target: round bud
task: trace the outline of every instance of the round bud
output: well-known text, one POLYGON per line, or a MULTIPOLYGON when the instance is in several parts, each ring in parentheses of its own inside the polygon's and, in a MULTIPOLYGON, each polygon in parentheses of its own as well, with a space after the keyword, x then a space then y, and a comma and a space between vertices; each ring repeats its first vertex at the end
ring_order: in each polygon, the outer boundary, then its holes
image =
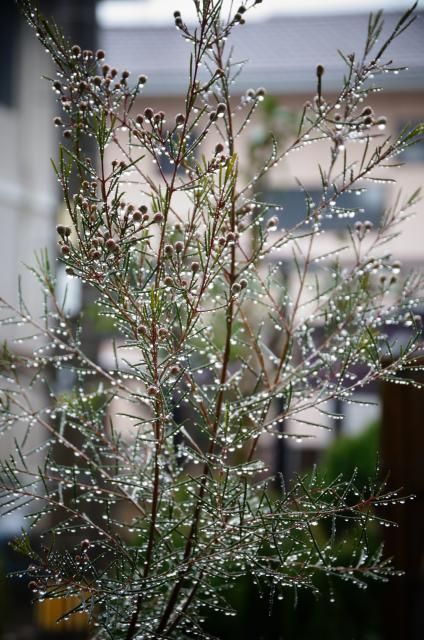
POLYGON ((175 119, 177 127, 178 126, 183 126, 185 122, 185 117, 182 113, 178 113, 175 119))
POLYGON ((65 272, 66 270, 67 275, 74 276, 75 274, 75 273, 72 267, 66 267, 65 272))
POLYGON ((233 294, 236 294, 240 292, 241 288, 240 284, 236 282, 232 285, 231 290, 233 294))
POLYGON ((99 60, 101 60, 105 58, 105 51, 101 49, 100 49, 96 51, 96 58, 99 60))
POLYGON ((223 144, 219 143, 215 146, 215 153, 216 155, 222 153, 224 151, 224 147, 223 144))
POLYGON ((267 228, 270 229, 277 227, 278 222, 278 218, 275 216, 274 216, 270 218, 267 223, 267 228))
POLYGON ((197 261, 193 261, 191 265, 191 271, 194 273, 198 272, 200 267, 199 263, 197 261))
POLYGON ((223 103, 218 103, 216 110, 218 116, 223 116, 226 111, 226 105, 223 103))
POLYGON ((261 87, 256 92, 256 97, 260 99, 264 97, 266 93, 265 89, 261 87))
POLYGON ((173 285, 173 281, 172 277, 168 276, 167 275, 164 279, 164 282, 165 286, 169 287, 173 285))
POLYGON ((138 83, 144 85, 147 81, 147 76, 145 75, 140 75, 138 78, 138 83))
POLYGON ((62 87, 62 85, 60 81, 57 80, 53 82, 53 87, 58 91, 60 91, 62 87))
POLYGON ((209 119, 212 123, 213 122, 217 120, 217 113, 215 111, 211 111, 209 115, 209 119))
POLYGON ((72 231, 70 227, 69 226, 65 226, 64 229, 64 235, 65 237, 69 237, 70 236, 72 231))
POLYGON ((141 324, 139 326, 138 324, 137 331, 142 334, 144 334, 143 335, 147 333, 147 330, 145 325, 141 324))
POLYGON ((112 238, 108 238, 105 243, 105 245, 109 251, 114 251, 116 247, 116 243, 112 238))
POLYGON ((77 45, 73 45, 71 49, 72 54, 75 56, 79 56, 81 53, 81 48, 77 45))
POLYGON ((58 126, 63 126, 63 122, 61 118, 59 117, 55 117, 53 120, 54 125, 60 127, 58 126))
POLYGON ((164 251, 167 256, 172 256, 174 252, 174 249, 172 245, 168 244, 164 246, 164 251))
POLYGON ((91 543, 90 542, 88 539, 85 539, 81 541, 80 545, 83 550, 87 550, 90 546, 91 543))
POLYGON ((152 109, 148 107, 144 109, 144 115, 148 120, 152 120, 154 113, 152 109))
POLYGON ((168 333, 167 329, 163 327, 161 327, 160 329, 159 327, 158 334, 159 338, 163 339, 167 337, 168 333))
POLYGON ((129 77, 130 73, 128 70, 124 70, 121 75, 123 79, 127 79, 129 77))
POLYGON ((64 129, 63 136, 68 139, 72 137, 72 130, 68 129, 66 129, 65 131, 64 129))
POLYGON ((142 218, 142 215, 140 211, 139 210, 135 210, 132 216, 133 223, 134 222, 141 222, 142 218))
POLYGON ((63 245, 61 248, 61 253, 66 256, 67 255, 70 253, 70 249, 68 245, 63 245))
POLYGON ((364 117, 369 116, 373 114, 373 111, 371 107, 367 106, 362 110, 361 115, 364 117))
POLYGON ((364 124, 367 126, 371 126, 373 123, 373 118, 370 116, 368 116, 364 118, 364 124))
POLYGON ((373 228, 373 223, 370 221, 368 220, 364 222, 364 227, 367 232, 373 228))
POLYGON ((178 18, 181 17, 181 12, 179 10, 175 10, 177 11, 174 11, 173 16, 174 18, 178 18))
POLYGON ((229 242, 233 242, 235 239, 235 234, 232 232, 228 232, 226 236, 226 241, 229 242))
POLYGON ((147 210, 147 206, 142 204, 142 205, 139 206, 139 209, 143 215, 144 214, 147 213, 148 209, 147 210))
POLYGON ((178 240, 175 244, 175 249, 177 253, 181 253, 183 250, 184 246, 183 242, 179 241, 178 240))
POLYGON ((164 218, 163 213, 159 212, 154 213, 153 222, 158 223, 159 223, 163 222, 164 218))
POLYGON ((173 365, 170 369, 170 371, 171 375, 176 376, 180 371, 180 367, 177 365, 173 365))
POLYGON ((324 73, 324 69, 323 65, 319 64, 316 68, 316 74, 318 78, 322 77, 322 76, 324 73))
POLYGON ((246 288, 248 283, 246 279, 245 280, 244 278, 239 281, 240 286, 242 289, 246 288))
POLYGON ((147 388, 147 394, 152 397, 157 395, 158 393, 158 388, 152 385, 147 388))
POLYGON ((242 14, 246 12, 246 7, 242 5, 240 5, 237 12, 240 14, 242 14))
POLYGON ((181 18, 182 17, 177 17, 175 20, 175 24, 177 28, 181 28, 183 26, 183 22, 181 18))
POLYGON ((57 225, 56 230, 58 234, 62 237, 64 237, 65 233, 65 227, 62 225, 57 225))

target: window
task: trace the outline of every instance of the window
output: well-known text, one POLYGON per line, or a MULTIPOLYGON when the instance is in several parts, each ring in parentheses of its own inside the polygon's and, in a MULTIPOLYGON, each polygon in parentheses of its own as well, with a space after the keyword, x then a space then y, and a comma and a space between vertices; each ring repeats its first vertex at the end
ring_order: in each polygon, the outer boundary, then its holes
POLYGON ((16 44, 18 32, 18 14, 16 5, 14 0, 3 0, 1 7, 0 30, 0 105, 11 107, 14 105, 15 97, 15 89, 16 71, 15 62, 16 44))
MULTIPOLYGON (((323 228, 330 230, 340 230, 346 228, 348 224, 354 220, 369 220, 375 225, 379 224, 385 206, 384 189, 373 184, 364 191, 345 193, 337 198, 337 205, 334 210, 329 209, 324 212, 323 228), (356 210, 357 212, 354 218, 338 215, 336 211, 341 208, 350 211, 356 210)), ((288 190, 271 190, 263 193, 262 201, 282 207, 282 211, 278 212, 281 227, 290 228, 302 222, 307 214, 306 195, 299 189, 290 189, 288 190)), ((312 190, 307 191, 313 203, 318 204, 322 196, 322 190, 312 190)), ((270 216, 275 212, 271 211, 270 216)))
MULTIPOLYGON (((418 137, 418 141, 414 144, 403 151, 399 158, 400 162, 411 163, 424 163, 424 133, 418 137)), ((421 122, 412 120, 413 121, 404 121, 399 123, 399 134, 406 129, 409 131, 413 130, 418 124, 421 124, 421 122)))

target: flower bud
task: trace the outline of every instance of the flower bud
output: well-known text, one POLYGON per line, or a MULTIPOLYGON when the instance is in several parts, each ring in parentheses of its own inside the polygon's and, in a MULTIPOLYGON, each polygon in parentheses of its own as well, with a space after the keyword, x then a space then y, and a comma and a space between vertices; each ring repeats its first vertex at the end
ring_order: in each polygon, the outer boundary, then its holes
POLYGON ((218 103, 216 110, 218 117, 222 117, 225 114, 226 110, 226 105, 223 103, 218 103))
POLYGON ((240 292, 241 288, 240 284, 236 282, 232 285, 231 290, 233 294, 236 294, 240 292))
POLYGON ((172 245, 168 244, 164 246, 164 251, 167 256, 172 256, 174 252, 174 248, 172 245))
POLYGON ((170 371, 171 375, 176 376, 180 371, 180 367, 177 365, 173 365, 170 369, 170 371))
POLYGON ((75 56, 79 56, 81 53, 81 48, 77 45, 73 45, 71 49, 72 54, 75 56))
POLYGON ((179 241, 178 240, 175 244, 175 249, 177 253, 181 253, 183 250, 184 246, 183 242, 179 241))
POLYGON ((164 218, 163 213, 159 212, 154 213, 153 222, 158 223, 159 223, 163 222, 164 218))
POLYGON ((194 273, 198 272, 198 271, 200 267, 199 263, 197 261, 193 261, 191 265, 191 271, 194 273))
POLYGON ((178 126, 183 126, 185 122, 185 117, 182 113, 178 113, 175 119, 177 127, 178 126))
POLYGON ((105 245, 109 251, 114 251, 116 247, 117 246, 115 241, 111 238, 108 238, 105 243, 105 245))
POLYGON ((222 153, 224 151, 224 147, 223 144, 219 143, 215 146, 215 155, 222 153))
POLYGON ((144 115, 148 120, 152 120, 154 113, 152 109, 148 107, 144 109, 144 115))
POLYGON ((133 222, 140 222, 142 219, 142 215, 140 211, 139 210, 135 210, 132 216, 132 217, 133 222))
POLYGON ((58 127, 63 126, 63 122, 61 118, 59 117, 55 117, 53 120, 54 125, 58 127))
POLYGON ((244 278, 239 281, 240 286, 242 289, 246 288, 248 283, 246 279, 245 280, 244 278))
POLYGON ((167 275, 164 279, 164 282, 165 286, 169 287, 173 285, 173 281, 172 277, 168 276, 167 275))
POLYGON ((322 77, 322 74, 323 76, 325 70, 324 69, 323 65, 319 64, 316 68, 316 74, 318 78, 322 77))
POLYGON ((147 76, 145 75, 140 75, 138 78, 138 83, 142 85, 144 85, 147 81, 147 76))
POLYGON ((147 394, 150 396, 156 396, 158 393, 158 388, 152 385, 147 388, 147 394))
POLYGON ((235 234, 232 232, 228 232, 226 236, 226 241, 229 242, 233 242, 235 239, 235 234))
POLYGON ((99 60, 101 60, 105 58, 105 54, 104 50, 100 49, 96 51, 96 58, 99 60))

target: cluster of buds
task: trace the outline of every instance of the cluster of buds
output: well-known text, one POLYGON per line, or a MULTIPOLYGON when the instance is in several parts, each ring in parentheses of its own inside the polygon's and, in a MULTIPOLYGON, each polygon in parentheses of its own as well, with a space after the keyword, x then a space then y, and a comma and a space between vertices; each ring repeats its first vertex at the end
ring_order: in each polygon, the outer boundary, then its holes
POLYGON ((356 222, 354 227, 355 229, 356 235, 358 236, 359 240, 361 240, 365 237, 368 232, 372 230, 373 226, 372 222, 367 220, 363 222, 359 221, 356 222))

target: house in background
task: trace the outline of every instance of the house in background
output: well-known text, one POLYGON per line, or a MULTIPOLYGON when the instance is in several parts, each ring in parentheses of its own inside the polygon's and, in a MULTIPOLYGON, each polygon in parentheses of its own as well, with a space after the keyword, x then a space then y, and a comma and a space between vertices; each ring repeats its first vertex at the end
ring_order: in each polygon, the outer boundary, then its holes
MULTIPOLYGON (((234 28, 227 48, 233 47, 233 62, 246 63, 233 86, 234 104, 250 88, 265 87, 268 93, 274 96, 273 125, 278 125, 278 112, 300 113, 306 101, 312 99, 316 92, 316 65, 324 65, 323 94, 331 100, 342 86, 346 66, 337 50, 361 56, 366 38, 368 16, 364 14, 335 15, 288 16, 250 22, 248 17, 245 25, 234 28)), ((171 121, 183 108, 190 51, 190 45, 173 26, 171 15, 168 26, 157 24, 114 26, 106 20, 100 26, 100 45, 106 50, 107 62, 121 70, 128 69, 133 75, 144 74, 149 78, 136 107, 141 113, 146 106, 165 111, 171 121)), ((403 128, 424 120, 424 14, 420 13, 411 27, 393 43, 388 54, 398 67, 407 67, 401 73, 380 75, 374 82, 383 88, 384 92, 372 94, 368 102, 379 116, 387 117, 388 125, 383 135, 398 134, 403 128)), ((281 226, 289 226, 297 222, 304 213, 303 197, 294 178, 299 179, 312 196, 319 195, 321 184, 318 163, 324 163, 328 149, 318 143, 302 152, 290 155, 261 184, 268 201, 282 205, 281 226)), ((398 185, 389 187, 371 183, 360 197, 348 193, 344 205, 364 208, 366 217, 377 225, 385 209, 393 200, 398 189, 409 195, 422 185, 424 173, 424 142, 402 154, 407 166, 393 170, 390 175, 398 180, 398 185)), ((405 224, 402 235, 391 243, 390 249, 406 268, 422 266, 424 262, 424 203, 417 206, 417 215, 405 224)), ((332 408, 345 413, 344 430, 354 434, 380 416, 377 389, 371 389, 356 398, 365 406, 347 405, 332 408)), ((244 136, 239 139, 238 153, 242 166, 248 167, 252 157, 252 148, 266 136, 269 119, 257 114, 244 136)), ((291 444, 290 460, 296 460, 296 450, 307 460, 309 447, 313 458, 318 450, 326 446, 333 436, 331 431, 314 431, 315 438, 291 444)), ((401 13, 388 13, 385 17, 385 34, 399 20, 401 13)), ((340 233, 340 222, 336 219, 331 232, 340 233)), ((209 140, 210 150, 218 140, 209 140)), ((285 429, 293 430, 295 426, 288 424, 285 429)))

